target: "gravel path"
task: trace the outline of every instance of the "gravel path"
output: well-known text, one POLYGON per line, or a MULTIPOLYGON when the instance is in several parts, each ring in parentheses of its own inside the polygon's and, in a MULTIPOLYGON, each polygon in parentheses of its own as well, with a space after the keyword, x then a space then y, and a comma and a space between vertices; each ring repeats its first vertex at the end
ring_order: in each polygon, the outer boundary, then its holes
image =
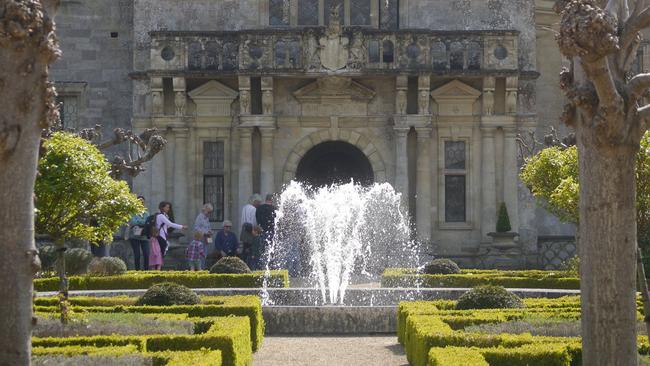
POLYGON ((409 366, 403 348, 394 336, 324 336, 322 337, 265 337, 262 347, 254 355, 253 366, 386 366, 409 366))

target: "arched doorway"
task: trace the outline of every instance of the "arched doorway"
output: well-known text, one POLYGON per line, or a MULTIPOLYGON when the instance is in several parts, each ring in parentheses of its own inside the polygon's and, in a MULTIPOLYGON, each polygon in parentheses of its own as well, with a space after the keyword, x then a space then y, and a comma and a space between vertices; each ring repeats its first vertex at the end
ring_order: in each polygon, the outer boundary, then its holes
POLYGON ((316 187, 321 186, 330 185, 334 183, 346 183, 352 180, 363 185, 371 185, 374 181, 374 176, 372 166, 369 160, 361 150, 355 146, 349 143, 341 141, 328 141, 316 145, 307 151, 301 160, 297 168, 295 177, 298 181, 309 184, 316 187))

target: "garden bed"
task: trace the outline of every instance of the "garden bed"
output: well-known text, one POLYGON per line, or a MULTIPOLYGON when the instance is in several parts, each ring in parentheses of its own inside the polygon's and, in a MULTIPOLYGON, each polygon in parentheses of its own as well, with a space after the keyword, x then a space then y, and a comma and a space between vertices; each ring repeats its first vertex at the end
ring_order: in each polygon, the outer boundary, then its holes
MULTIPOLYGON (((434 301, 404 302, 400 304, 398 311, 398 340, 403 344, 410 363, 415 366, 432 366, 477 365, 481 366, 510 365, 533 365, 558 366, 581 365, 581 342, 576 331, 576 323, 580 318, 580 301, 578 297, 573 296, 556 299, 524 299, 525 308, 511 309, 455 310, 453 301, 434 301), (538 329, 537 335, 530 335, 532 329, 542 324, 548 329, 538 329), (567 336, 558 336, 558 332, 567 336)), ((650 347, 646 336, 640 336, 639 341, 639 354, 650 355, 650 347)), ((643 318, 639 312, 639 319, 643 318)))
POLYGON ((513 271, 491 270, 473 270, 465 269, 459 274, 420 274, 415 269, 401 268, 388 268, 383 272, 381 280, 381 287, 403 287, 407 288, 420 287, 435 287, 468 288, 483 285, 497 285, 509 288, 534 288, 557 289, 580 289, 579 279, 564 271, 547 271, 535 270, 513 271))
MULTIPOLYGON (((211 274, 207 271, 130 271, 123 275, 109 276, 72 276, 68 278, 69 290, 106 290, 129 289, 146 289, 154 284, 164 282, 172 282, 192 288, 255 288, 264 286, 265 271, 258 271, 248 274, 211 274)), ((267 282, 267 287, 289 287, 288 270, 275 270, 270 272, 267 282)), ((59 287, 59 277, 50 277, 48 278, 39 278, 34 280, 34 290, 39 291, 57 291, 59 287)))

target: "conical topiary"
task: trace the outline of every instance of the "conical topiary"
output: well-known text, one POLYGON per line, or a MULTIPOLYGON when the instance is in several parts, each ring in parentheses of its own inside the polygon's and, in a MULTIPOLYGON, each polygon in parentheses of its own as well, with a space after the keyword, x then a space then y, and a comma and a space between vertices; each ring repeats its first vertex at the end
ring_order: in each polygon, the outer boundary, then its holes
POLYGON ((511 231, 511 226, 507 209, 505 202, 502 202, 500 206, 498 214, 498 218, 496 226, 496 232, 501 233, 503 233, 511 231))

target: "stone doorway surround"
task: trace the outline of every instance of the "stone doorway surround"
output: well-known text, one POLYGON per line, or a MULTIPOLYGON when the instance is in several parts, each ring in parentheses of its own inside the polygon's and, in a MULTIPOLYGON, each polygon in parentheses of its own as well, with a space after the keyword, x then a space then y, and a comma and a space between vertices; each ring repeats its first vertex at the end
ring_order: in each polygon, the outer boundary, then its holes
POLYGON ((366 137, 356 131, 333 129, 328 129, 311 133, 298 142, 294 147, 287 159, 283 172, 283 183, 288 183, 295 177, 298 166, 300 162, 310 149, 324 142, 333 141, 337 141, 346 142, 356 147, 366 156, 372 167, 375 182, 379 183, 386 182, 386 169, 385 164, 378 150, 372 142, 366 137))

